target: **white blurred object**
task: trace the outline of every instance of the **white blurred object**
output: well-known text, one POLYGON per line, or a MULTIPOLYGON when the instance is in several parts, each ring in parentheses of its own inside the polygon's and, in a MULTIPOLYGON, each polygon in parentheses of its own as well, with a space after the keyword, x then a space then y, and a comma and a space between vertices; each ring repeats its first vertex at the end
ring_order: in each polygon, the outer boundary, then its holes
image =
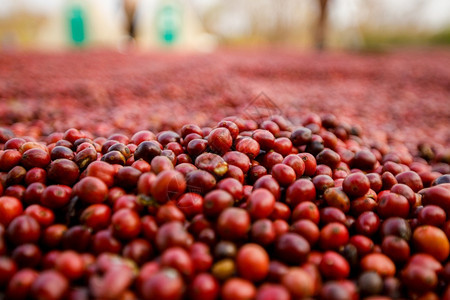
POLYGON ((46 49, 51 49, 66 48, 76 46, 88 46, 117 47, 119 44, 123 35, 122 24, 118 22, 119 16, 114 6, 114 1, 108 0, 70 0, 64 2, 60 5, 58 10, 50 14, 36 36, 36 42, 38 47, 46 49), (83 40, 78 43, 73 41, 73 30, 71 22, 73 17, 73 11, 77 12, 81 15, 76 16, 82 24, 78 25, 83 26, 82 30, 84 35, 83 40))
POLYGON ((138 3, 136 15, 136 35, 137 45, 143 49, 158 49, 182 51, 201 51, 208 52, 213 50, 217 44, 217 40, 213 35, 206 33, 202 26, 199 18, 196 14, 191 2, 188 0, 142 0, 138 3))

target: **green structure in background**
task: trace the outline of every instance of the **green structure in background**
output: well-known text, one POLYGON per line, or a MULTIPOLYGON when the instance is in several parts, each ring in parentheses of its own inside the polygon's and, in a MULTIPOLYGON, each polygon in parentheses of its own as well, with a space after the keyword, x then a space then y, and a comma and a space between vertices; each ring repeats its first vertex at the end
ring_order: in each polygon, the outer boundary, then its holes
POLYGON ((175 44, 178 40, 180 35, 182 20, 181 21, 182 16, 181 7, 175 2, 169 2, 164 1, 159 8, 156 13, 156 27, 158 38, 161 43, 168 46, 175 44))
POLYGON ((86 16, 83 7, 80 5, 72 5, 69 9, 68 15, 71 41, 75 46, 81 46, 85 44, 86 40, 86 16))

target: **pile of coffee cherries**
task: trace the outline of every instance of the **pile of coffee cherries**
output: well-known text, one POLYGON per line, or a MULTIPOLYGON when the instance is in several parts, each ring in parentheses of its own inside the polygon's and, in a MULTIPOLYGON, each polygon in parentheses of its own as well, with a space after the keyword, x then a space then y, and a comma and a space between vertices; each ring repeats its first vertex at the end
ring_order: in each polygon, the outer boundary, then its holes
POLYGON ((299 124, 293 124, 286 118, 276 115, 260 120, 247 120, 237 117, 226 117, 211 128, 188 124, 176 131, 140 131, 131 136, 114 134, 106 138, 73 128, 39 138, 17 137, 7 127, 0 130, 0 299, 171 299, 278 300, 301 299, 450 299, 450 219, 450 168, 448 156, 423 145, 413 154, 404 148, 373 142, 362 134, 360 127, 341 122, 333 115, 319 115, 311 113, 301 117, 299 124))

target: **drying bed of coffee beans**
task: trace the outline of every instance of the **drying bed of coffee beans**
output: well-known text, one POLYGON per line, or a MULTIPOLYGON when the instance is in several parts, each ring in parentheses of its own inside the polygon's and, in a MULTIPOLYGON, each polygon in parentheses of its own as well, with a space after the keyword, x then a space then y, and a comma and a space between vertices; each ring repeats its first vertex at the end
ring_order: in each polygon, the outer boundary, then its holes
POLYGON ((0 299, 282 299, 450 299, 450 173, 448 87, 450 71, 445 67, 450 55, 443 50, 400 52, 385 54, 298 54, 287 51, 227 51, 207 55, 181 54, 123 54, 104 51, 44 54, 30 53, 1 53, 0 67, 0 299))

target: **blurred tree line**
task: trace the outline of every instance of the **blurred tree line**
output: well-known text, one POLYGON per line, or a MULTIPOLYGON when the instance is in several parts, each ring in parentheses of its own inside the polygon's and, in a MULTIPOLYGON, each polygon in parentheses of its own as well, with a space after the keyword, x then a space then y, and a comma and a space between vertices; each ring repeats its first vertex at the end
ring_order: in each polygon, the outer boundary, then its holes
POLYGON ((329 47, 360 48, 382 46, 386 44, 405 44, 450 43, 448 36, 450 25, 450 10, 447 13, 448 19, 442 21, 437 25, 429 21, 434 18, 428 10, 433 5, 443 4, 450 9, 449 2, 445 5, 445 0, 299 0, 229 0, 218 1, 201 15, 205 28, 210 32, 219 36, 225 44, 290 44, 309 47, 313 46, 320 47, 322 36, 325 44, 329 47))

